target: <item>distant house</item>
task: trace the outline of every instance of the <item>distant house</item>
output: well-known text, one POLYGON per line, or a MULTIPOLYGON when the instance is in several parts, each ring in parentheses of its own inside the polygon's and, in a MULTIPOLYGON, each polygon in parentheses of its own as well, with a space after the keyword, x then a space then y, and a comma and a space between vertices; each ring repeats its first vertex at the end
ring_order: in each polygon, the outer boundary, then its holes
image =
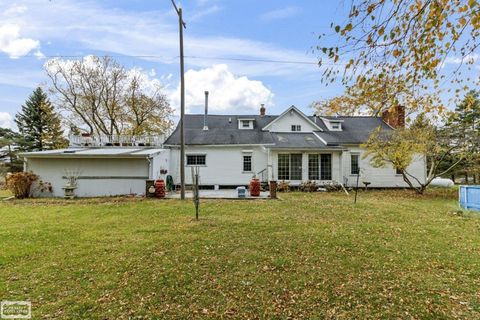
MULTIPOLYGON (((248 184, 252 177, 256 176, 265 182, 272 180, 287 181, 293 186, 305 181, 315 181, 320 184, 331 183, 342 183, 348 186, 355 185, 359 173, 360 186, 365 181, 371 182, 370 187, 408 187, 393 167, 375 168, 362 156, 365 151, 360 145, 367 140, 371 132, 378 127, 389 131, 404 124, 403 108, 399 108, 393 113, 384 113, 383 117, 338 117, 308 116, 293 106, 278 115, 267 115, 262 105, 258 115, 215 115, 205 114, 185 116, 186 166, 186 184, 192 184, 190 167, 200 166, 200 185, 205 186, 236 187, 248 184)), ((180 134, 178 126, 170 136, 160 137, 101 136, 97 137, 70 137, 71 146, 67 149, 25 153, 21 154, 25 160, 25 170, 34 172, 43 180, 52 184, 54 196, 62 196, 68 175, 73 173, 78 176, 77 196, 101 196, 131 194, 145 194, 146 179, 158 179, 171 175, 175 184, 180 184, 180 134)), ((425 179, 426 170, 424 157, 419 155, 407 170, 421 181, 425 179)))
MULTIPOLYGON (((360 173, 360 184, 367 180, 371 187, 408 187, 401 176, 393 167, 375 168, 370 165, 369 160, 361 158, 365 151, 360 145, 367 140, 373 130, 380 127, 384 130, 394 130, 394 126, 403 126, 405 122, 403 108, 396 108, 394 113, 384 113, 383 117, 346 116, 307 116, 293 105, 279 115, 267 115, 262 105, 259 115, 185 115, 186 166, 200 166, 201 184, 208 186, 231 186, 246 185, 254 175, 265 181, 272 180, 285 180, 293 185, 310 180, 321 184, 334 182, 349 185, 354 185, 360 173)), ((180 139, 180 132, 178 126, 163 146, 171 149, 170 161, 171 169, 175 182, 179 183, 180 153, 179 149, 180 139)), ((425 159, 419 155, 408 170, 421 181, 425 178, 425 159)), ((186 182, 191 181, 190 170, 186 170, 186 182)))

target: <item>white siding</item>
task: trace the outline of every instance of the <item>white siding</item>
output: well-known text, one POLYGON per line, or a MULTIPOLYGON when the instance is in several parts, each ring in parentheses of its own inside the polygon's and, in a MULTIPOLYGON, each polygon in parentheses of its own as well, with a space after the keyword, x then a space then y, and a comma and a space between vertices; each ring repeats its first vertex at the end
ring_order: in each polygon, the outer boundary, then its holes
MULTIPOLYGON (((396 170, 391 166, 389 165, 379 168, 372 167, 370 163, 370 157, 363 159, 362 157, 365 150, 359 147, 349 147, 348 151, 344 152, 343 159, 344 169, 343 167, 344 174, 347 178, 349 187, 355 185, 356 181, 356 175, 351 175, 351 168, 350 166, 351 158, 350 154, 355 153, 360 155, 359 160, 361 171, 359 182, 362 187, 363 185, 363 181, 371 182, 370 187, 409 187, 403 180, 402 176, 396 174, 396 170)), ((426 175, 425 168, 425 163, 422 155, 417 155, 411 165, 409 166, 407 171, 423 183, 426 175)), ((416 186, 419 183, 415 183, 416 186)))
POLYGON ((170 168, 170 151, 169 149, 165 149, 159 154, 154 156, 151 160, 149 178, 152 179, 165 179, 165 173, 164 175, 160 174, 161 169, 162 170, 167 170, 167 175, 171 175, 170 168))
MULTIPOLYGON (((196 147, 187 145, 185 155, 194 154, 206 154, 206 166, 200 166, 200 183, 203 185, 227 185, 232 186, 247 185, 250 181, 254 173, 258 173, 267 167, 267 151, 264 147, 258 146, 227 146, 215 147, 202 146, 196 147), (252 172, 243 172, 243 151, 252 151, 252 172)), ((176 184, 180 184, 180 153, 179 149, 172 149, 171 154, 171 169, 172 175, 176 184)), ((191 172, 191 168, 187 165, 185 173, 185 181, 187 185, 192 183, 191 172)))
POLYGON ((292 109, 292 110, 283 115, 281 118, 277 118, 273 124, 268 128, 269 131, 274 132, 291 132, 291 125, 301 125, 301 132, 311 132, 319 129, 312 125, 311 121, 308 121, 303 117, 296 111, 292 109))
MULTIPOLYGON (((234 147, 227 146, 219 147, 187 147, 186 154, 206 154, 207 166, 200 167, 201 185, 227 185, 234 186, 247 184, 252 177, 252 173, 243 173, 242 150, 253 150, 253 170, 257 173, 265 168, 269 167, 268 179, 278 180, 278 153, 302 153, 302 177, 304 181, 308 180, 308 154, 318 154, 327 153, 332 155, 332 181, 343 183, 347 181, 348 186, 353 186, 356 181, 356 175, 350 175, 350 156, 352 152, 360 155, 360 166, 362 170, 360 178, 360 185, 363 186, 362 181, 371 181, 370 187, 408 187, 401 176, 396 174, 394 169, 390 167, 380 168, 372 167, 368 159, 362 159, 364 149, 357 147, 349 147, 347 151, 304 151, 289 150, 281 151, 273 151, 256 146, 234 147)), ((418 156, 408 170, 423 182, 425 177, 425 165, 422 157, 418 156)), ((171 155, 171 166, 170 171, 174 177, 175 183, 179 183, 180 178, 179 149, 173 149, 171 155)), ((191 168, 186 167, 186 183, 191 184, 191 168)), ((292 181, 296 185, 302 181, 292 181)), ((322 183, 327 181, 316 181, 322 183)))
POLYGON ((43 181, 51 183, 53 188, 53 196, 60 197, 64 195, 62 188, 67 182, 63 177, 66 170, 75 171, 79 172, 82 177, 116 177, 115 179, 111 178, 91 179, 79 179, 76 195, 80 197, 110 196, 114 195, 137 194, 144 194, 145 190, 145 181, 149 176, 149 163, 146 158, 140 159, 129 158, 127 159, 107 158, 91 159, 83 159, 33 158, 27 160, 26 170, 31 171, 40 176, 43 181), (126 177, 121 179, 117 177, 126 177))

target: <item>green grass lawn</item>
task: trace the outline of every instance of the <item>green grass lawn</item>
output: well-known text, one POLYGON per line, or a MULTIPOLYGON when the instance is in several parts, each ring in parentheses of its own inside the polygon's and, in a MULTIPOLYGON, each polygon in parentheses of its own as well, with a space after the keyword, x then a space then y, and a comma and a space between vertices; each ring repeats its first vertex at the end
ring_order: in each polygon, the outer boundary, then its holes
POLYGON ((10 197, 12 195, 10 191, 3 189, 0 188, 0 200, 4 198, 10 197))
POLYGON ((353 198, 342 193, 297 193, 281 194, 282 200, 243 201, 211 200, 202 202, 201 221, 194 221, 193 203, 173 200, 96 199, 68 201, 60 200, 32 200, 0 202, 0 300, 32 300, 33 319, 149 319, 232 318, 303 319, 308 318, 363 319, 367 318, 480 319, 480 219, 478 214, 459 212, 454 196, 449 193, 417 196, 407 191, 370 191, 359 195, 359 204, 352 205, 353 198))

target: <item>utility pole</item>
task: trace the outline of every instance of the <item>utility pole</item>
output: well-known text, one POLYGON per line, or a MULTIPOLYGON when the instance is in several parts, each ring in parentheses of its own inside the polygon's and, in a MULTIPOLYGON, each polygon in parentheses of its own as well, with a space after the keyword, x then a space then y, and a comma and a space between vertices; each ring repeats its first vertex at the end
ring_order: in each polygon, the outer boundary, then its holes
POLYGON ((181 199, 184 200, 185 198, 185 147, 184 124, 185 102, 185 90, 184 67, 184 61, 183 38, 183 30, 186 26, 182 16, 182 8, 177 7, 174 0, 171 1, 177 13, 179 20, 179 36, 180 58, 180 72, 181 82, 180 87, 181 95, 180 130, 180 168, 181 190, 181 199))

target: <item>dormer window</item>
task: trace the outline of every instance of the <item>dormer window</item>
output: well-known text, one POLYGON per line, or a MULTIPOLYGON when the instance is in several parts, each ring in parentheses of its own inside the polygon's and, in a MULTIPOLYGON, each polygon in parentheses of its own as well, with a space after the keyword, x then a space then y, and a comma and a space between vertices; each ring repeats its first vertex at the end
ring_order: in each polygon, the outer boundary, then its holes
POLYGON ((301 130, 301 125, 292 125, 291 127, 291 131, 294 132, 300 132, 301 130))
POLYGON ((341 130, 341 124, 338 122, 331 122, 331 129, 334 130, 341 130))
POLYGON ((248 130, 249 129, 253 129, 253 125, 254 119, 238 119, 238 128, 240 129, 244 129, 248 130))
POLYGON ((322 119, 324 123, 328 130, 333 131, 342 131, 342 124, 344 121, 343 119, 339 119, 335 118, 331 119, 322 117, 321 119, 322 119))

